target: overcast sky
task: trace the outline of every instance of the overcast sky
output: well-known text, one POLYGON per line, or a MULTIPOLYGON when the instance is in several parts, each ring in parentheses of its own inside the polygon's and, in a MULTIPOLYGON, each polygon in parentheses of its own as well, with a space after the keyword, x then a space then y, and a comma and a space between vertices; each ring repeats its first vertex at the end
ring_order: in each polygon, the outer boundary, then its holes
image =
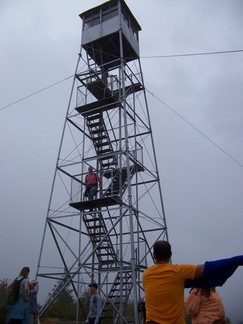
MULTIPOLYGON (((209 55, 174 57, 153 57, 193 53, 205 53, 243 49, 243 2, 239 0, 139 0, 127 0, 126 2, 142 27, 140 34, 140 53, 145 85, 152 94, 148 93, 148 100, 158 160, 170 241, 173 247, 173 263, 196 263, 243 254, 243 153, 242 149, 243 139, 243 52, 209 55)), ((0 83, 0 206, 1 219, 0 234, 0 278, 14 278, 23 265, 31 266, 31 280, 35 275, 55 165, 71 88, 72 79, 68 77, 74 73, 80 47, 81 27, 80 13, 103 2, 96 0, 83 1, 79 0, 10 0, 0 2, 0 39, 1 43, 0 60, 1 64, 0 83), (57 85, 10 106, 6 106, 64 79, 68 79, 57 85)), ((239 268, 223 287, 218 289, 224 303, 227 315, 235 323, 243 318, 243 269, 239 268)))

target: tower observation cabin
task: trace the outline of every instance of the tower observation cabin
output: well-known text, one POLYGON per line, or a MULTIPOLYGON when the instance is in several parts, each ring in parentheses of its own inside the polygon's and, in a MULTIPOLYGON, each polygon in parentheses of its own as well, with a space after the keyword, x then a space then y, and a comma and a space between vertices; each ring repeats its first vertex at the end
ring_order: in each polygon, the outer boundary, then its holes
POLYGON ((82 30, 81 47, 76 68, 56 165, 37 270, 38 281, 48 280, 53 282, 53 288, 40 312, 40 317, 49 308, 63 290, 70 285, 77 300, 77 323, 85 319, 85 308, 81 300, 90 282, 97 282, 102 300, 102 323, 143 323, 142 315, 138 311, 137 303, 143 299, 142 273, 153 261, 151 247, 157 239, 168 239, 163 200, 147 98, 139 55, 139 34, 141 27, 124 0, 111 0, 79 14, 82 21, 82 30))
POLYGON ((139 58, 139 41, 138 34, 141 28, 137 21, 124 1, 113 0, 107 2, 102 5, 87 11, 79 15, 83 19, 82 46, 90 57, 94 60, 98 66, 103 66, 105 70, 113 66, 113 68, 120 65, 120 60, 122 59, 126 62, 139 58))

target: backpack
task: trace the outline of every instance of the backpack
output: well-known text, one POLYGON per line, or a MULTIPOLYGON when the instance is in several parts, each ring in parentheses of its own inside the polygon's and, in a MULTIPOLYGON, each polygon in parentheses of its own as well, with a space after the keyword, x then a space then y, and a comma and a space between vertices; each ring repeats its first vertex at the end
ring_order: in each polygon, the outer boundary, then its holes
POLYGON ((7 304, 12 305, 17 302, 17 301, 19 297, 19 291, 20 285, 22 280, 26 278, 24 277, 19 280, 17 280, 17 277, 13 282, 13 283, 9 291, 8 300, 7 304))
POLYGON ((187 299, 186 298, 185 306, 187 313, 192 317, 194 317, 198 315, 200 307, 201 302, 201 298, 199 292, 193 291, 191 291, 187 299))

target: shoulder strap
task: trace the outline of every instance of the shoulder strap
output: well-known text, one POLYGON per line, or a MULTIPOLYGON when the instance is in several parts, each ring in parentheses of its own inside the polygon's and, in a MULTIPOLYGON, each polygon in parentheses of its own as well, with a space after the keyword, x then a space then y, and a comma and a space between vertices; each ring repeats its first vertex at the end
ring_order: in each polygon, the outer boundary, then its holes
POLYGON ((97 183, 98 181, 98 177, 96 173, 94 172, 95 177, 96 181, 97 183))

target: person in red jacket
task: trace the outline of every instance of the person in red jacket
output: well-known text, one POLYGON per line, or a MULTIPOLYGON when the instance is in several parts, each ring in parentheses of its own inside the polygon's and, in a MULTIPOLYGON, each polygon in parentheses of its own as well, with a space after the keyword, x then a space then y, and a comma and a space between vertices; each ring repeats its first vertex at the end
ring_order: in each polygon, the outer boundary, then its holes
POLYGON ((90 200, 94 199, 97 194, 98 189, 98 185, 99 183, 99 188, 102 189, 102 183, 101 179, 98 174, 94 172, 92 167, 90 166, 89 165, 88 172, 88 173, 85 178, 85 182, 86 188, 84 196, 88 198, 88 200, 90 200))
POLYGON ((157 241, 153 246, 153 254, 156 264, 145 270, 143 274, 143 284, 145 296, 146 312, 146 323, 157 324, 167 323, 168 324, 185 324, 184 299, 184 288, 186 280, 198 278, 204 273, 204 265, 194 265, 188 264, 174 265, 169 262, 172 254, 170 243, 166 241, 157 241))

